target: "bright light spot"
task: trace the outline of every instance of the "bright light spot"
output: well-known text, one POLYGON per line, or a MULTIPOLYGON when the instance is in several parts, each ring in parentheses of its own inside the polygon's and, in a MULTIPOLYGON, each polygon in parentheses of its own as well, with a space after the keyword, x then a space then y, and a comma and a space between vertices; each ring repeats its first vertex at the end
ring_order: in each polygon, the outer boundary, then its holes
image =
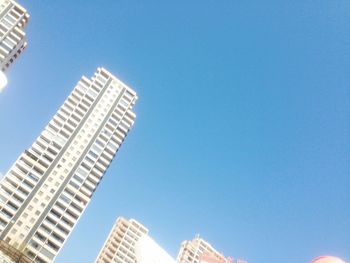
POLYGON ((0 70, 0 92, 6 87, 7 83, 7 78, 5 74, 0 70))
POLYGON ((311 262, 314 263, 344 263, 346 262, 338 258, 330 256, 323 256, 318 258, 311 262))
POLYGON ((143 235, 138 241, 135 246, 136 258, 138 263, 175 263, 175 262, 157 243, 147 235, 143 235))

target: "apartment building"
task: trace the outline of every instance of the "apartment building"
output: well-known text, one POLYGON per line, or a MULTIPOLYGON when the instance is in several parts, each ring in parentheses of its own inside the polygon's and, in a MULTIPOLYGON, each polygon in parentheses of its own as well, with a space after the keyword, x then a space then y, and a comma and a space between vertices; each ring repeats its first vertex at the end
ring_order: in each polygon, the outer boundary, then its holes
POLYGON ((136 116, 132 109, 137 97, 135 92, 105 69, 99 67, 92 78, 82 77, 66 100, 30 148, 23 152, 0 182, 0 238, 14 249, 21 251, 35 263, 47 263, 52 262, 66 241, 92 197, 95 190, 133 124, 136 116))
POLYGON ((222 254, 217 251, 206 241, 199 237, 197 237, 190 241, 183 241, 181 245, 180 251, 177 258, 177 262, 182 263, 200 263, 200 256, 205 255, 209 255, 213 258, 217 260, 219 262, 229 262, 222 254))
POLYGON ((216 250, 212 245, 203 239, 198 236, 190 241, 186 241, 182 242, 180 250, 177 259, 177 263, 247 263, 241 259, 235 260, 229 257, 227 258, 221 253, 216 250))
POLYGON ((95 263, 133 263, 137 262, 135 249, 135 245, 141 237, 148 234, 149 230, 140 223, 133 219, 128 220, 120 216, 116 221, 113 227, 101 249, 95 263))
POLYGON ((16 2, 12 0, 0 0, 0 70, 4 71, 15 61, 25 48, 27 45, 24 29, 29 19, 29 15, 25 9, 20 5, 16 2))
POLYGON ((176 263, 174 259, 160 246, 148 235, 148 229, 140 223, 133 219, 128 220, 120 216, 116 221, 113 227, 101 249, 95 263, 176 263))

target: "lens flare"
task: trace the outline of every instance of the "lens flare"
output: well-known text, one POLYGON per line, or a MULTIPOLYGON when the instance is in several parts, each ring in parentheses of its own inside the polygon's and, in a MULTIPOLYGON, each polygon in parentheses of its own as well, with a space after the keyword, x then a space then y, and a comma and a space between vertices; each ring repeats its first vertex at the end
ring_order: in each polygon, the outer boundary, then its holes
POLYGON ((336 257, 328 256, 321 256, 323 257, 316 258, 316 259, 311 262, 313 263, 346 263, 346 262, 336 257))

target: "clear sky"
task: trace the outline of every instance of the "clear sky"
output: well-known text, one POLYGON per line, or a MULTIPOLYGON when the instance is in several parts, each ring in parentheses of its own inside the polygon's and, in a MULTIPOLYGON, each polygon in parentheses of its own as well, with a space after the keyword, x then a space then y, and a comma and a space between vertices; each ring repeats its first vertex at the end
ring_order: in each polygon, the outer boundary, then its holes
POLYGON ((0 95, 0 171, 4 173, 24 149, 29 147, 65 99, 82 75, 90 77, 98 66, 104 66, 137 91, 139 99, 135 108, 138 119, 95 194, 91 203, 58 257, 56 263, 78 263, 93 262, 117 216, 135 218, 149 228, 152 237, 175 257, 183 240, 192 238, 198 233, 226 255, 243 258, 252 263, 285 263, 308 262, 314 257, 323 254, 333 254, 350 260, 350 23, 350 0, 293 0, 286 1, 262 0, 162 0, 78 0, 70 1, 21 0, 22 4, 30 11, 31 19, 27 30, 28 48, 9 71, 9 86, 0 95))

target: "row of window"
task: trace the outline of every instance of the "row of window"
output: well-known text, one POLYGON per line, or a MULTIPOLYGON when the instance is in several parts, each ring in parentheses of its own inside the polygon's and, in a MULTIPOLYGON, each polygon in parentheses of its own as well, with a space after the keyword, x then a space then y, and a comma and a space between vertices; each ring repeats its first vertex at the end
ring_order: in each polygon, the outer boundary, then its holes
MULTIPOLYGON (((81 168, 80 169, 84 168, 84 175, 81 171, 75 174, 70 182, 70 183, 75 189, 79 190, 90 198, 102 175, 114 156, 104 152, 103 149, 107 144, 105 140, 98 139, 96 144, 93 145, 81 164, 81 168), (91 176, 87 177, 88 173, 91 176)), ((107 127, 103 132, 106 136, 111 137, 113 133, 112 127, 107 127)), ((104 138, 108 140, 110 138, 104 138)), ((114 147, 117 148, 117 146, 114 147)))
MULTIPOLYGON (((0 53, 0 62, 1 68, 4 72, 13 62, 22 52, 25 47, 26 47, 27 43, 23 40, 20 45, 15 52, 12 52, 11 57, 7 57, 9 56, 7 54, 3 54, 3 52, 1 52, 0 53)), ((0 52, 1 50, 3 51, 3 49, 0 48, 0 52)), ((11 34, 12 36, 12 33, 11 34)))
POLYGON ((3 17, 0 22, 0 38, 2 38, 0 49, 0 53, 2 53, 4 59, 15 49, 17 45, 20 45, 20 43, 24 37, 24 32, 20 29, 26 22, 27 17, 24 16, 24 12, 14 5, 3 17))

